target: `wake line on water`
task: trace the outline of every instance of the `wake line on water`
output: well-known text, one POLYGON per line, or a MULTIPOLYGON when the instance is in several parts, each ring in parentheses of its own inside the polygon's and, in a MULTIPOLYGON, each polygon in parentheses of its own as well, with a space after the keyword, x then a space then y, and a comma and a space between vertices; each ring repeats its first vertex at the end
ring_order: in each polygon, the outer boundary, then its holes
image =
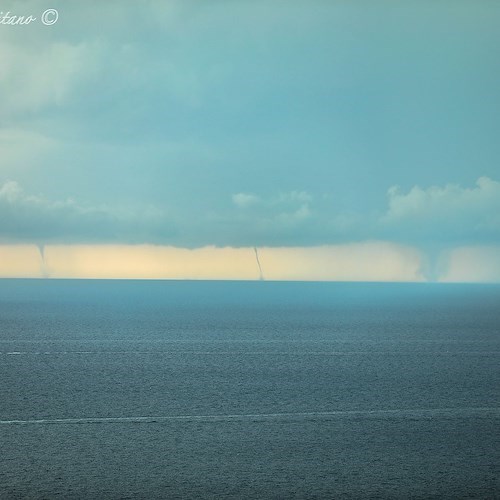
POLYGON ((397 409, 375 410, 343 410, 327 412, 308 412, 270 413, 207 415, 152 416, 112 417, 95 417, 48 419, 8 420, 1 420, 0 425, 80 424, 129 423, 158 423, 176 421, 201 421, 212 422, 223 421, 254 420, 258 421, 300 418, 307 419, 322 419, 326 420, 341 417, 355 417, 374 418, 387 416, 426 419, 438 417, 459 417, 500 416, 500 407, 478 407, 476 408, 452 408, 430 409, 397 409))

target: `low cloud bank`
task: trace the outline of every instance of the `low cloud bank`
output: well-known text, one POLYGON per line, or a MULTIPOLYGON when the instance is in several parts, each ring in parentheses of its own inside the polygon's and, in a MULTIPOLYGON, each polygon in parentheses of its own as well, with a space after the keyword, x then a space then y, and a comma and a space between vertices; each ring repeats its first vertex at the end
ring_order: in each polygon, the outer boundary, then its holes
POLYGON ((0 242, 8 243, 69 244, 149 244, 196 248, 212 245, 219 247, 297 247, 347 244, 347 242, 386 241, 419 247, 424 251, 437 247, 441 249, 475 245, 500 245, 500 182, 481 176, 474 187, 464 188, 457 185, 433 186, 425 189, 415 185, 406 193, 394 186, 388 190, 387 209, 381 212, 346 212, 319 196, 303 191, 290 191, 267 196, 241 192, 228 196, 227 204, 213 210, 205 210, 203 206, 194 211, 166 205, 117 205, 110 201, 96 206, 73 199, 52 200, 39 194, 27 193, 17 181, 9 181, 0 186, 0 242))
POLYGON ((443 187, 439 186, 432 186, 426 189, 415 186, 407 193, 402 193, 398 187, 391 187, 388 192, 388 209, 385 215, 380 219, 381 227, 390 234, 399 234, 399 237, 413 240, 461 243, 500 241, 500 182, 494 180, 487 177, 480 177, 473 188, 464 188, 455 184, 448 184, 443 187))

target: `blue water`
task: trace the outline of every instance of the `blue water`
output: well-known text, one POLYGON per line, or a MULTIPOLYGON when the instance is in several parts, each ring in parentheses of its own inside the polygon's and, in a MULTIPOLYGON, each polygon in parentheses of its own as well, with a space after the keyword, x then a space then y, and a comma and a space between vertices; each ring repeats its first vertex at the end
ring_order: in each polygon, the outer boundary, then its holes
POLYGON ((500 285, 227 282, 0 280, 0 498, 500 498, 500 285))

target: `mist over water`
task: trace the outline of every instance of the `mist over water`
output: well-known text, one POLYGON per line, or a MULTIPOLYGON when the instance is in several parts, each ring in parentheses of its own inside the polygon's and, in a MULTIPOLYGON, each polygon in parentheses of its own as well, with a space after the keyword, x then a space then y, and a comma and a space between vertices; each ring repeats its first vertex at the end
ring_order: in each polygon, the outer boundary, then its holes
POLYGON ((346 498, 458 498, 492 498, 500 495, 500 285, 336 283, 1 280, 0 291, 0 498, 346 498))

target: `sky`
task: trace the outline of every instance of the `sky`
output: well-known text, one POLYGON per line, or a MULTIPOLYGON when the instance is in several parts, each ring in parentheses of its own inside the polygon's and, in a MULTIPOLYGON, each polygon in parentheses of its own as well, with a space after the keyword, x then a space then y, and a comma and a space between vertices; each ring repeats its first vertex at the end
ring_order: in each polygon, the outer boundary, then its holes
POLYGON ((189 279, 260 279, 254 248, 258 248, 264 279, 412 281, 500 281, 500 3, 492 0, 393 1, 301 0, 185 0, 78 2, 38 0, 1 2, 0 25, 0 277, 133 277, 189 279), (43 25, 43 12, 57 9, 57 23, 43 25), (28 24, 7 24, 20 16, 37 18, 28 24))

